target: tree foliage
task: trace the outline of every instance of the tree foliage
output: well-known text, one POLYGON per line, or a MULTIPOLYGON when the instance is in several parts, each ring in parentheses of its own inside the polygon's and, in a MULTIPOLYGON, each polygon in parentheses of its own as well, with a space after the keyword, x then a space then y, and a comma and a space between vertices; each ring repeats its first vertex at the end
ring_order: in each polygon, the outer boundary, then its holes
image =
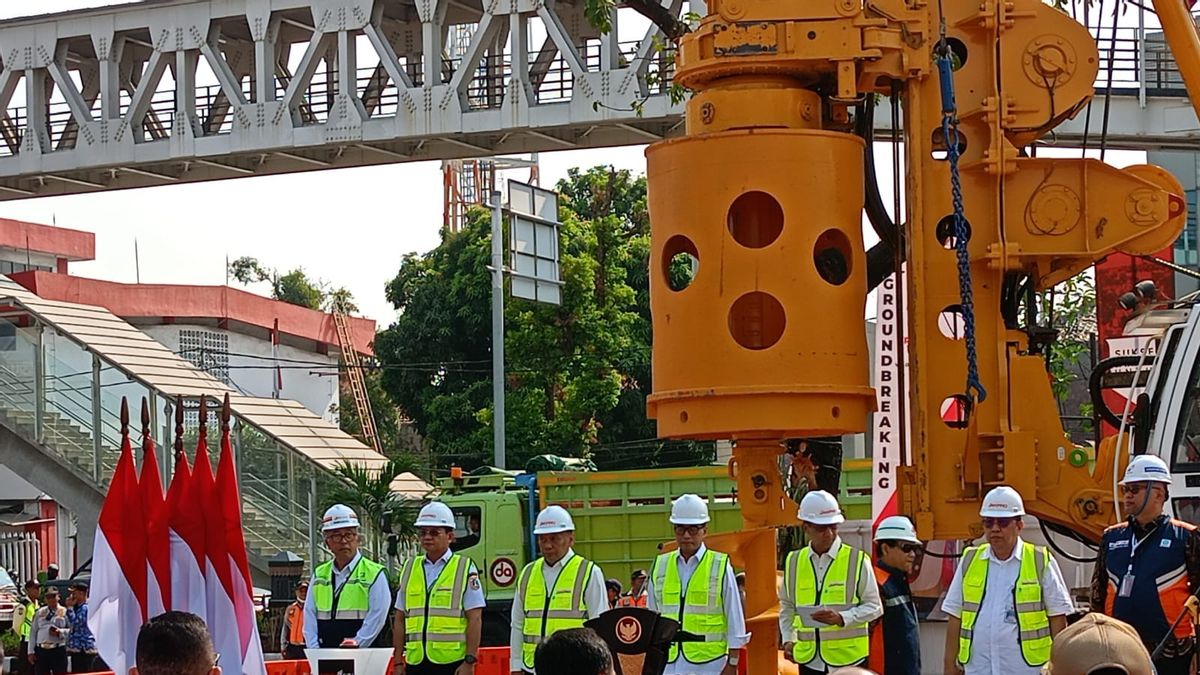
POLYGON ((422 469, 419 460, 410 456, 392 457, 379 471, 368 470, 363 464, 344 462, 335 466, 334 473, 340 480, 331 484, 329 489, 323 495, 320 511, 324 511, 334 504, 343 504, 352 508, 359 517, 364 526, 365 544, 376 554, 382 551, 387 531, 396 535, 403 541, 416 541, 415 519, 420 505, 419 501, 407 498, 392 488, 393 481, 402 474, 408 472, 416 473, 422 469))
POLYGON ((302 268, 295 268, 285 274, 274 268, 268 268, 257 259, 249 256, 243 256, 228 263, 228 271, 231 277, 244 285, 266 282, 270 284, 272 298, 281 301, 315 310, 330 311, 339 304, 346 313, 358 312, 358 308, 353 301, 352 294, 343 287, 333 288, 326 282, 310 278, 302 268))
MULTIPOLYGON (((693 463, 711 455, 711 445, 665 444, 655 441, 654 424, 645 417, 645 397, 650 389, 649 241, 644 178, 599 166, 587 171, 572 170, 560 185, 562 306, 548 306, 510 297, 506 299, 506 438, 509 466, 521 466, 532 456, 548 453, 595 459, 602 468, 650 466, 660 463, 693 463)), ((456 463, 468 467, 490 462, 492 455, 491 301, 490 262, 490 213, 476 209, 460 233, 445 233, 442 244, 425 255, 408 255, 388 288, 388 298, 400 312, 400 319, 377 336, 376 349, 384 369, 383 386, 413 419, 440 464, 456 463)))

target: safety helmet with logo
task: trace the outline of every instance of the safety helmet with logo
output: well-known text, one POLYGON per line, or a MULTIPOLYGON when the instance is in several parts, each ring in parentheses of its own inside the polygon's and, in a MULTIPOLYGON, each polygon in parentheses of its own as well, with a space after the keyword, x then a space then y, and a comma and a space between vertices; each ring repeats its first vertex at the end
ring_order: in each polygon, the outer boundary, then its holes
POLYGON ((1020 517, 1026 515, 1021 497, 1016 490, 1008 486, 999 486, 989 491, 985 496, 979 514, 982 517, 1007 518, 1020 517))
POLYGON ((1131 482, 1159 482, 1168 484, 1172 482, 1171 474, 1164 460, 1154 455, 1138 455, 1131 460, 1122 479, 1119 484, 1124 485, 1131 482))
POLYGON ((415 522, 415 527, 443 527, 452 529, 456 528, 456 524, 453 512, 445 503, 434 501, 427 504, 421 509, 415 522))
POLYGON ((904 541, 919 544, 923 543, 917 537, 913 523, 906 516, 889 516, 881 521, 874 537, 874 541, 904 541))
POLYGON ((684 494, 673 502, 669 520, 672 524, 681 525, 697 525, 709 523, 710 519, 706 500, 695 494, 684 494))
POLYGON ((326 511, 323 517, 321 530, 324 532, 332 530, 348 528, 358 528, 360 524, 357 514, 348 506, 341 504, 335 504, 326 511))
POLYGON ((845 519, 836 498, 831 494, 823 490, 809 491, 801 501, 798 518, 802 521, 818 525, 830 525, 843 523, 845 519))
POLYGON ((534 533, 536 535, 574 531, 575 527, 571 516, 567 510, 558 505, 552 505, 545 508, 539 513, 535 524, 534 533))

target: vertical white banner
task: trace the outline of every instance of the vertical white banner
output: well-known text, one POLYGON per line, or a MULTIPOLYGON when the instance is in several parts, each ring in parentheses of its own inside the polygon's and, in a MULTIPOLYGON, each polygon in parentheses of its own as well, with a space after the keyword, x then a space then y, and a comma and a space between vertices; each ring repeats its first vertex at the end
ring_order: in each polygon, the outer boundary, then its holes
POLYGON ((903 403, 907 397, 901 374, 902 355, 905 349, 903 335, 899 328, 898 314, 903 298, 898 274, 892 274, 876 289, 877 305, 875 326, 873 383, 877 398, 877 409, 873 416, 871 445, 872 461, 872 526, 877 526, 881 519, 898 514, 897 470, 903 459, 905 419, 903 403))

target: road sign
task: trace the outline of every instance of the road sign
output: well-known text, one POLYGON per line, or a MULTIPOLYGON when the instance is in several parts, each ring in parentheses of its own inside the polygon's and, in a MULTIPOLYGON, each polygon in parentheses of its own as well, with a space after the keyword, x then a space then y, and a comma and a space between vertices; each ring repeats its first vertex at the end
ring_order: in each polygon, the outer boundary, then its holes
POLYGON ((509 180, 509 208, 512 218, 512 227, 510 233, 511 263, 511 289, 513 296, 556 305, 561 304, 561 282, 559 265, 558 198, 556 193, 531 185, 509 180))

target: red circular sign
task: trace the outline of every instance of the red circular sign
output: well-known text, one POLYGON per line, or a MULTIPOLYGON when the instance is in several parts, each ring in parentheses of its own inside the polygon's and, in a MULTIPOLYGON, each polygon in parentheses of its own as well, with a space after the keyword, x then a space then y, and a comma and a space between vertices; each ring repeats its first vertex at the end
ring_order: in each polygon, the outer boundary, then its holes
POLYGON ((498 586, 505 587, 512 585, 516 579, 516 570, 514 562, 507 558, 502 557, 494 560, 490 566, 489 575, 492 581, 498 586))
POLYGON ((641 623, 636 619, 632 617, 623 617, 618 622, 616 628, 616 636, 622 643, 629 644, 633 644, 637 642, 641 635, 642 631, 641 623))

